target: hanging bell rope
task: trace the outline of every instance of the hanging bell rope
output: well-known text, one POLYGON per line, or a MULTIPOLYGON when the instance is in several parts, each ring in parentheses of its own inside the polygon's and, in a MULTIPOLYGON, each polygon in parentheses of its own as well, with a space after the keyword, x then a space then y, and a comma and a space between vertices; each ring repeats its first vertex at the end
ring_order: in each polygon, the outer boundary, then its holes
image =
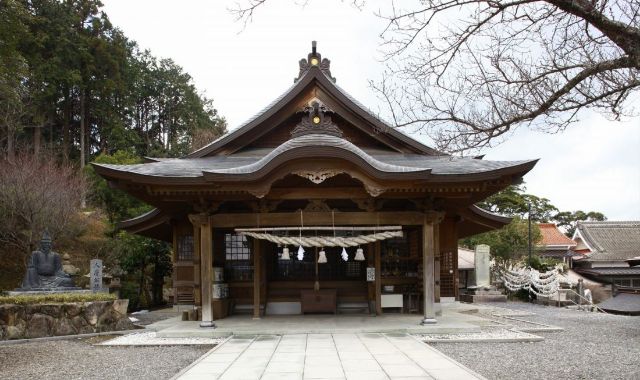
MULTIPOLYGON (((298 237, 286 236, 277 236, 264 232, 254 232, 241 229, 236 229, 237 233, 257 239, 270 241, 270 242, 283 245, 297 245, 305 247, 355 247, 361 245, 375 242, 397 237, 403 237, 403 231, 389 231, 377 232, 373 234, 355 236, 349 237, 327 236, 302 236, 298 237)), ((314 230, 314 228, 306 227, 310 230, 314 230)), ((367 228, 368 231, 373 228, 367 228)))

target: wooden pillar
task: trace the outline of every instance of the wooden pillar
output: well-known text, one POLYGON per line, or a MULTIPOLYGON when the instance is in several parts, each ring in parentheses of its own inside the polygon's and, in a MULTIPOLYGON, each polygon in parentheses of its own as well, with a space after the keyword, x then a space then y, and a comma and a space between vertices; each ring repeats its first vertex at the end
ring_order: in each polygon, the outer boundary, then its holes
POLYGON ((381 245, 380 240, 374 243, 375 259, 374 258, 375 271, 375 307, 376 315, 382 315, 381 300, 381 245))
MULTIPOLYGON (((442 262, 440 246, 440 224, 434 224, 433 227, 434 251, 434 302, 440 304, 441 300, 441 280, 442 276, 441 269, 441 262, 442 262)), ((436 307, 436 312, 438 315, 440 309, 436 307)))
POLYGON ((260 296, 261 266, 261 242, 258 238, 254 240, 253 255, 254 262, 253 295, 253 319, 260 319, 260 296))
POLYGON ((172 223, 172 251, 173 249, 172 256, 172 278, 173 300, 173 305, 178 305, 178 289, 176 285, 178 280, 177 273, 177 268, 176 264, 178 256, 178 229, 176 225, 172 223))
POLYGON ((215 324, 213 321, 212 298, 213 262, 213 240, 212 242, 213 233, 210 220, 207 215, 199 214, 197 215, 190 215, 189 218, 194 227, 194 244, 196 232, 198 232, 199 252, 198 252, 200 273, 196 273, 196 279, 199 279, 200 286, 199 288, 200 292, 201 314, 202 315, 200 327, 211 327, 215 328, 215 324))
POLYGON ((200 240, 201 242, 200 224, 196 222, 192 221, 193 227, 193 250, 194 248, 193 256, 193 279, 194 295, 194 306, 199 309, 202 305, 201 289, 201 285, 200 246, 201 248, 200 240))
POLYGON ((423 309, 424 313, 421 324, 433 324, 437 322, 435 318, 436 314, 435 301, 435 261, 436 249, 438 244, 436 232, 437 232, 437 225, 442 218, 442 213, 434 212, 426 212, 424 216, 423 229, 423 297, 424 305, 423 309))
POLYGON ((212 300, 213 268, 212 229, 207 217, 207 221, 201 225, 201 248, 200 252, 201 260, 201 283, 202 305, 202 320, 200 324, 201 327, 215 327, 213 320, 212 300))

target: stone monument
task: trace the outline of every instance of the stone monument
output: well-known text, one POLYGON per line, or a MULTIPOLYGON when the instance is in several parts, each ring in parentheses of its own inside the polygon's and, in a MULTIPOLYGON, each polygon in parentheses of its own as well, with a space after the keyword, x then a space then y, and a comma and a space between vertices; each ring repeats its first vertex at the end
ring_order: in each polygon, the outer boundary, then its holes
POLYGON ((62 261, 58 253, 51 251, 52 241, 48 232, 45 230, 40 245, 40 249, 32 252, 21 288, 15 290, 20 292, 29 291, 60 291, 77 290, 81 288, 75 287, 73 280, 68 274, 64 272, 62 265, 62 261))
POLYGON ((473 303, 484 302, 506 302, 507 297, 490 284, 490 247, 487 245, 481 244, 476 246, 474 258, 475 286, 469 287, 466 294, 460 294, 460 301, 473 303))
POLYGON ((98 292, 102 291, 103 285, 102 286, 103 274, 103 264, 102 260, 98 259, 92 259, 90 262, 90 289, 94 292, 98 292))
POLYGON ((474 258, 475 282, 476 287, 490 287, 490 247, 487 245, 481 244, 476 246, 474 258))

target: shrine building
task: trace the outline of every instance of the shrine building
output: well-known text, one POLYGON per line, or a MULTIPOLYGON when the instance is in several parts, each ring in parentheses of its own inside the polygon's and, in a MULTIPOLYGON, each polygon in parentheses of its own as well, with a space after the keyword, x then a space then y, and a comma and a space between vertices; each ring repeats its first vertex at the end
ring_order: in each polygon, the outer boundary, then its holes
POLYGON ((131 165, 94 164, 96 172, 116 187, 155 207, 153 211, 119 224, 122 230, 173 243, 173 275, 174 303, 192 305, 200 311, 202 327, 215 327, 215 320, 234 313, 249 313, 256 319, 265 315, 325 312, 379 314, 390 312, 420 313, 415 323, 436 323, 439 302, 458 298, 457 239, 503 227, 511 219, 494 215, 473 205, 510 185, 515 184, 534 166, 537 160, 499 161, 455 157, 428 147, 385 123, 336 84, 330 69, 330 61, 317 53, 315 43, 307 58, 299 60, 299 72, 292 86, 269 106, 240 127, 181 159, 151 159, 146 163, 131 165))

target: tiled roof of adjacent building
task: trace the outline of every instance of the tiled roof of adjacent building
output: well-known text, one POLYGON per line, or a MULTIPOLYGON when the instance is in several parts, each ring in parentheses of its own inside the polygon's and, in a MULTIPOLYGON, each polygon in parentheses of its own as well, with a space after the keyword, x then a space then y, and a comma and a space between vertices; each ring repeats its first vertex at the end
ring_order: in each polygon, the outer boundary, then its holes
POLYGON ((538 226, 540 230, 542 237, 541 246, 554 246, 571 247, 576 245, 576 242, 571 239, 562 233, 557 227, 554 223, 539 223, 538 226))
POLYGON ((640 294, 622 293, 614 297, 613 297, 597 305, 600 307, 600 308, 608 312, 629 314, 632 315, 636 315, 640 314, 640 294))
POLYGON ((620 260, 626 260, 640 255, 640 221, 608 221, 604 222, 579 222, 573 240, 582 239, 586 245, 590 248, 591 252, 586 255, 589 260, 599 261, 620 260))

